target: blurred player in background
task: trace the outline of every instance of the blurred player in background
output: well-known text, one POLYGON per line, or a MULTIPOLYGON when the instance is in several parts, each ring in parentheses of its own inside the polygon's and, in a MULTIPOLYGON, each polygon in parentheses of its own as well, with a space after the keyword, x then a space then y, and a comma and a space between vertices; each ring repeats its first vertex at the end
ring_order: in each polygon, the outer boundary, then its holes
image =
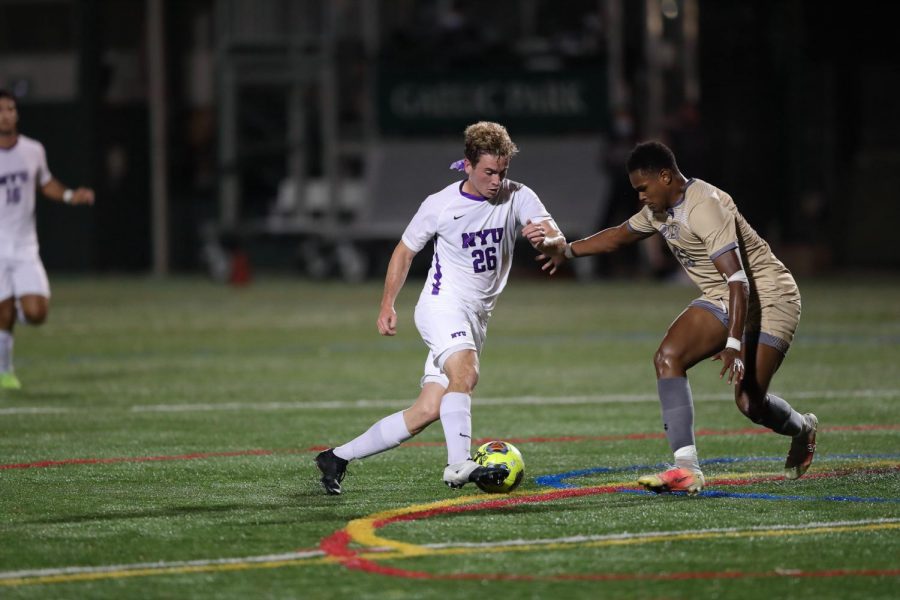
MULTIPOLYGON (((709 356, 723 362, 719 376, 734 384, 736 405, 747 418, 792 439, 784 469, 787 479, 797 479, 805 473, 813 460, 818 419, 811 413, 801 415, 784 400, 767 391, 789 348, 800 319, 801 305, 800 293, 790 271, 775 257, 767 243, 749 225, 726 192, 698 179, 688 179, 679 171, 672 150, 657 141, 637 144, 626 163, 630 181, 644 208, 625 222, 537 257, 551 273, 568 258, 612 252, 659 232, 683 268, 702 292, 671 324, 654 357, 664 428, 676 465, 662 473, 640 477, 638 483, 655 492, 683 490, 695 494, 706 484, 699 464, 693 431, 694 409, 686 371, 709 356)), ((533 245, 539 245, 547 234, 540 222, 524 226, 523 233, 533 245)))
POLYGON ((16 98, 8 91, 0 90, 0 389, 19 389, 21 385, 13 370, 13 329, 17 320, 24 323, 38 325, 44 322, 48 314, 50 293, 48 279, 40 258, 35 219, 36 186, 49 199, 70 204, 94 204, 94 191, 87 188, 69 189, 52 176, 48 168, 44 147, 37 141, 21 134, 17 130, 18 117, 16 98))
MULTIPOLYGON (((508 472, 500 467, 480 467, 470 457, 471 435, 471 397, 479 376, 479 355, 485 340, 488 320, 509 275, 518 226, 531 222, 540 223, 545 234, 537 248, 548 253, 553 246, 561 253, 566 241, 536 194, 525 185, 506 179, 510 162, 518 150, 501 124, 480 121, 465 130, 465 158, 450 166, 464 171, 467 177, 426 198, 402 235, 388 266, 377 325, 380 335, 395 336, 398 320, 394 305, 415 255, 430 242, 435 243, 432 264, 415 310, 415 323, 428 349, 419 397, 410 408, 382 418, 361 435, 343 445, 322 452, 314 459, 322 474, 321 483, 328 494, 341 494, 341 483, 349 461, 364 458, 398 446, 440 418, 447 446, 447 465, 442 475, 445 483, 456 490, 469 482, 499 483, 508 472)), ((416 168, 416 157, 410 157, 411 164, 400 168, 416 168)))

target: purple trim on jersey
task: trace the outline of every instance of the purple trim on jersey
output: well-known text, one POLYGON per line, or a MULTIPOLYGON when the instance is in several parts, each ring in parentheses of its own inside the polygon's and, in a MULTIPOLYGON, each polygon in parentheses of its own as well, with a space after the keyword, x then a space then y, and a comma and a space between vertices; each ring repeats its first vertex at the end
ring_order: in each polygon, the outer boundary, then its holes
POLYGON ((461 159, 451 163, 449 167, 452 170, 465 171, 465 159, 461 159))
POLYGON ((431 295, 439 295, 442 276, 439 259, 437 252, 435 251, 434 255, 435 267, 435 273, 434 278, 431 295))
POLYGON ((772 347, 784 354, 785 356, 790 348, 790 343, 776 336, 763 332, 759 332, 759 343, 772 347))
POLYGON ((689 307, 698 307, 706 310, 715 316, 722 324, 726 329, 728 328, 729 318, 726 312, 718 305, 707 300, 701 299, 696 299, 689 304, 689 307))
POLYGON ((463 191, 463 186, 466 180, 460 182, 459 189, 459 193, 464 197, 471 200, 482 202, 488 199, 479 195, 475 195, 469 194, 463 191))
POLYGON ((643 236, 645 238, 652 236, 654 233, 658 233, 658 230, 654 230, 654 232, 650 233, 642 231, 637 230, 631 225, 630 221, 626 221, 626 225, 629 230, 633 233, 643 236))
POLYGON ((724 247, 710 255, 710 259, 714 261, 715 259, 733 249, 737 248, 738 246, 737 242, 733 242, 728 244, 724 247))
POLYGON ((685 191, 677 202, 671 208, 667 209, 667 213, 671 216, 674 216, 674 208, 680 205, 685 201, 687 188, 694 182, 694 178, 689 178, 685 186, 685 191))

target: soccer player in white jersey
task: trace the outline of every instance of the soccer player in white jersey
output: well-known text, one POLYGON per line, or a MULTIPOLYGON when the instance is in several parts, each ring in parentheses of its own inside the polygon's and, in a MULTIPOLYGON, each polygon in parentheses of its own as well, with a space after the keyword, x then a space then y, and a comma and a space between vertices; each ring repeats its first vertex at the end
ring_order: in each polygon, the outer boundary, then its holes
MULTIPOLYGON (((723 361, 720 376, 733 385, 736 407, 750 420, 792 439, 784 467, 786 479, 797 479, 807 471, 814 457, 818 419, 811 413, 801 415, 783 399, 767 391, 789 348, 800 319, 800 293, 790 271, 775 257, 770 248, 742 216, 729 194, 701 180, 686 178, 678 169, 672 150, 657 141, 637 144, 628 159, 629 178, 644 208, 621 225, 609 228, 540 256, 546 270, 555 270, 562 261, 579 256, 608 253, 659 232, 692 280, 703 292, 673 321, 653 358, 665 432, 676 463, 673 469, 639 478, 637 483, 654 492, 679 491, 698 493, 705 484, 694 441, 694 409, 686 371, 708 357, 723 361)), ((530 224, 522 231, 532 244, 539 244, 545 235, 542 224, 530 224)))
POLYGON ((419 396, 410 408, 384 417, 359 436, 342 445, 320 453, 314 460, 322 473, 321 482, 328 494, 341 494, 341 483, 349 461, 364 458, 396 447, 440 418, 447 446, 447 465, 443 472, 444 482, 454 490, 469 482, 500 482, 508 475, 503 467, 479 467, 470 457, 472 429, 470 401, 479 376, 479 355, 484 343, 488 320, 509 275, 518 227, 530 222, 541 223, 546 234, 536 248, 541 251, 564 247, 565 240, 537 195, 525 185, 506 179, 511 158, 519 151, 502 124, 480 121, 465 129, 465 158, 453 165, 466 173, 466 179, 455 182, 426 198, 402 235, 388 266, 377 326, 380 335, 395 336, 399 320, 393 305, 406 279, 413 257, 430 242, 435 243, 432 264, 415 309, 415 323, 428 349, 419 396))
POLYGON ((39 325, 45 321, 49 307, 50 289, 45 270, 40 259, 35 220, 35 191, 38 187, 46 198, 70 204, 94 204, 94 192, 87 188, 69 189, 52 176, 48 168, 44 148, 41 143, 17 132, 18 116, 16 98, 8 91, 0 90, 0 389, 18 389, 22 386, 13 369, 13 329, 17 320, 28 324, 39 325))

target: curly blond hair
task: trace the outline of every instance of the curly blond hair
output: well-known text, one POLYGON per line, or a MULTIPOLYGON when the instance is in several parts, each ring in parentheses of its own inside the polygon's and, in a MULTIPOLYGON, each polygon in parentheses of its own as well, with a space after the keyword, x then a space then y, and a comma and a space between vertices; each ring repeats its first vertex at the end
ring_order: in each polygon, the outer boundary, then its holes
POLYGON ((505 127, 499 123, 482 121, 468 126, 465 130, 465 156, 472 165, 477 164, 480 156, 486 154, 510 158, 518 153, 518 148, 512 141, 505 127))

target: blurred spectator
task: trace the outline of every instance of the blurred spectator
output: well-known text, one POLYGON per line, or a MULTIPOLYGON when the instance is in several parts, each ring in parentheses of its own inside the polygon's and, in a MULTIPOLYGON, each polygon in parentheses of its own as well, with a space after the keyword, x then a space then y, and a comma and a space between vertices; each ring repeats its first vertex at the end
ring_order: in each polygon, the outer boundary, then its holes
MULTIPOLYGON (((620 107, 613 116, 611 136, 606 155, 603 160, 603 168, 609 173, 610 181, 606 210, 598 225, 598 230, 616 226, 622 223, 635 213, 639 208, 636 195, 630 184, 626 168, 627 158, 637 142, 634 117, 629 110, 620 107)), ((631 246, 621 251, 614 262, 618 267, 633 272, 639 263, 639 253, 638 246, 631 246)), ((608 255, 597 256, 597 273, 602 276, 613 276, 613 263, 608 255)))
POLYGON ((711 155, 702 126, 700 108, 695 102, 685 100, 668 115, 665 120, 665 129, 662 141, 677 152, 680 168, 690 176, 694 172, 701 171, 705 173, 710 171, 708 163, 711 155))
MULTIPOLYGON (((490 27, 482 26, 484 4, 471 0, 431 1, 414 3, 410 8, 414 15, 395 24, 385 41, 382 58, 391 65, 427 65, 431 68, 457 68, 476 64, 489 55, 492 65, 510 65, 531 70, 557 70, 597 61, 605 51, 605 27, 594 0, 571 1, 562 12, 554 1, 542 0, 531 6, 532 19, 520 11, 517 17, 493 22, 490 27)), ((516 3, 510 3, 509 10, 517 7, 516 3)))

